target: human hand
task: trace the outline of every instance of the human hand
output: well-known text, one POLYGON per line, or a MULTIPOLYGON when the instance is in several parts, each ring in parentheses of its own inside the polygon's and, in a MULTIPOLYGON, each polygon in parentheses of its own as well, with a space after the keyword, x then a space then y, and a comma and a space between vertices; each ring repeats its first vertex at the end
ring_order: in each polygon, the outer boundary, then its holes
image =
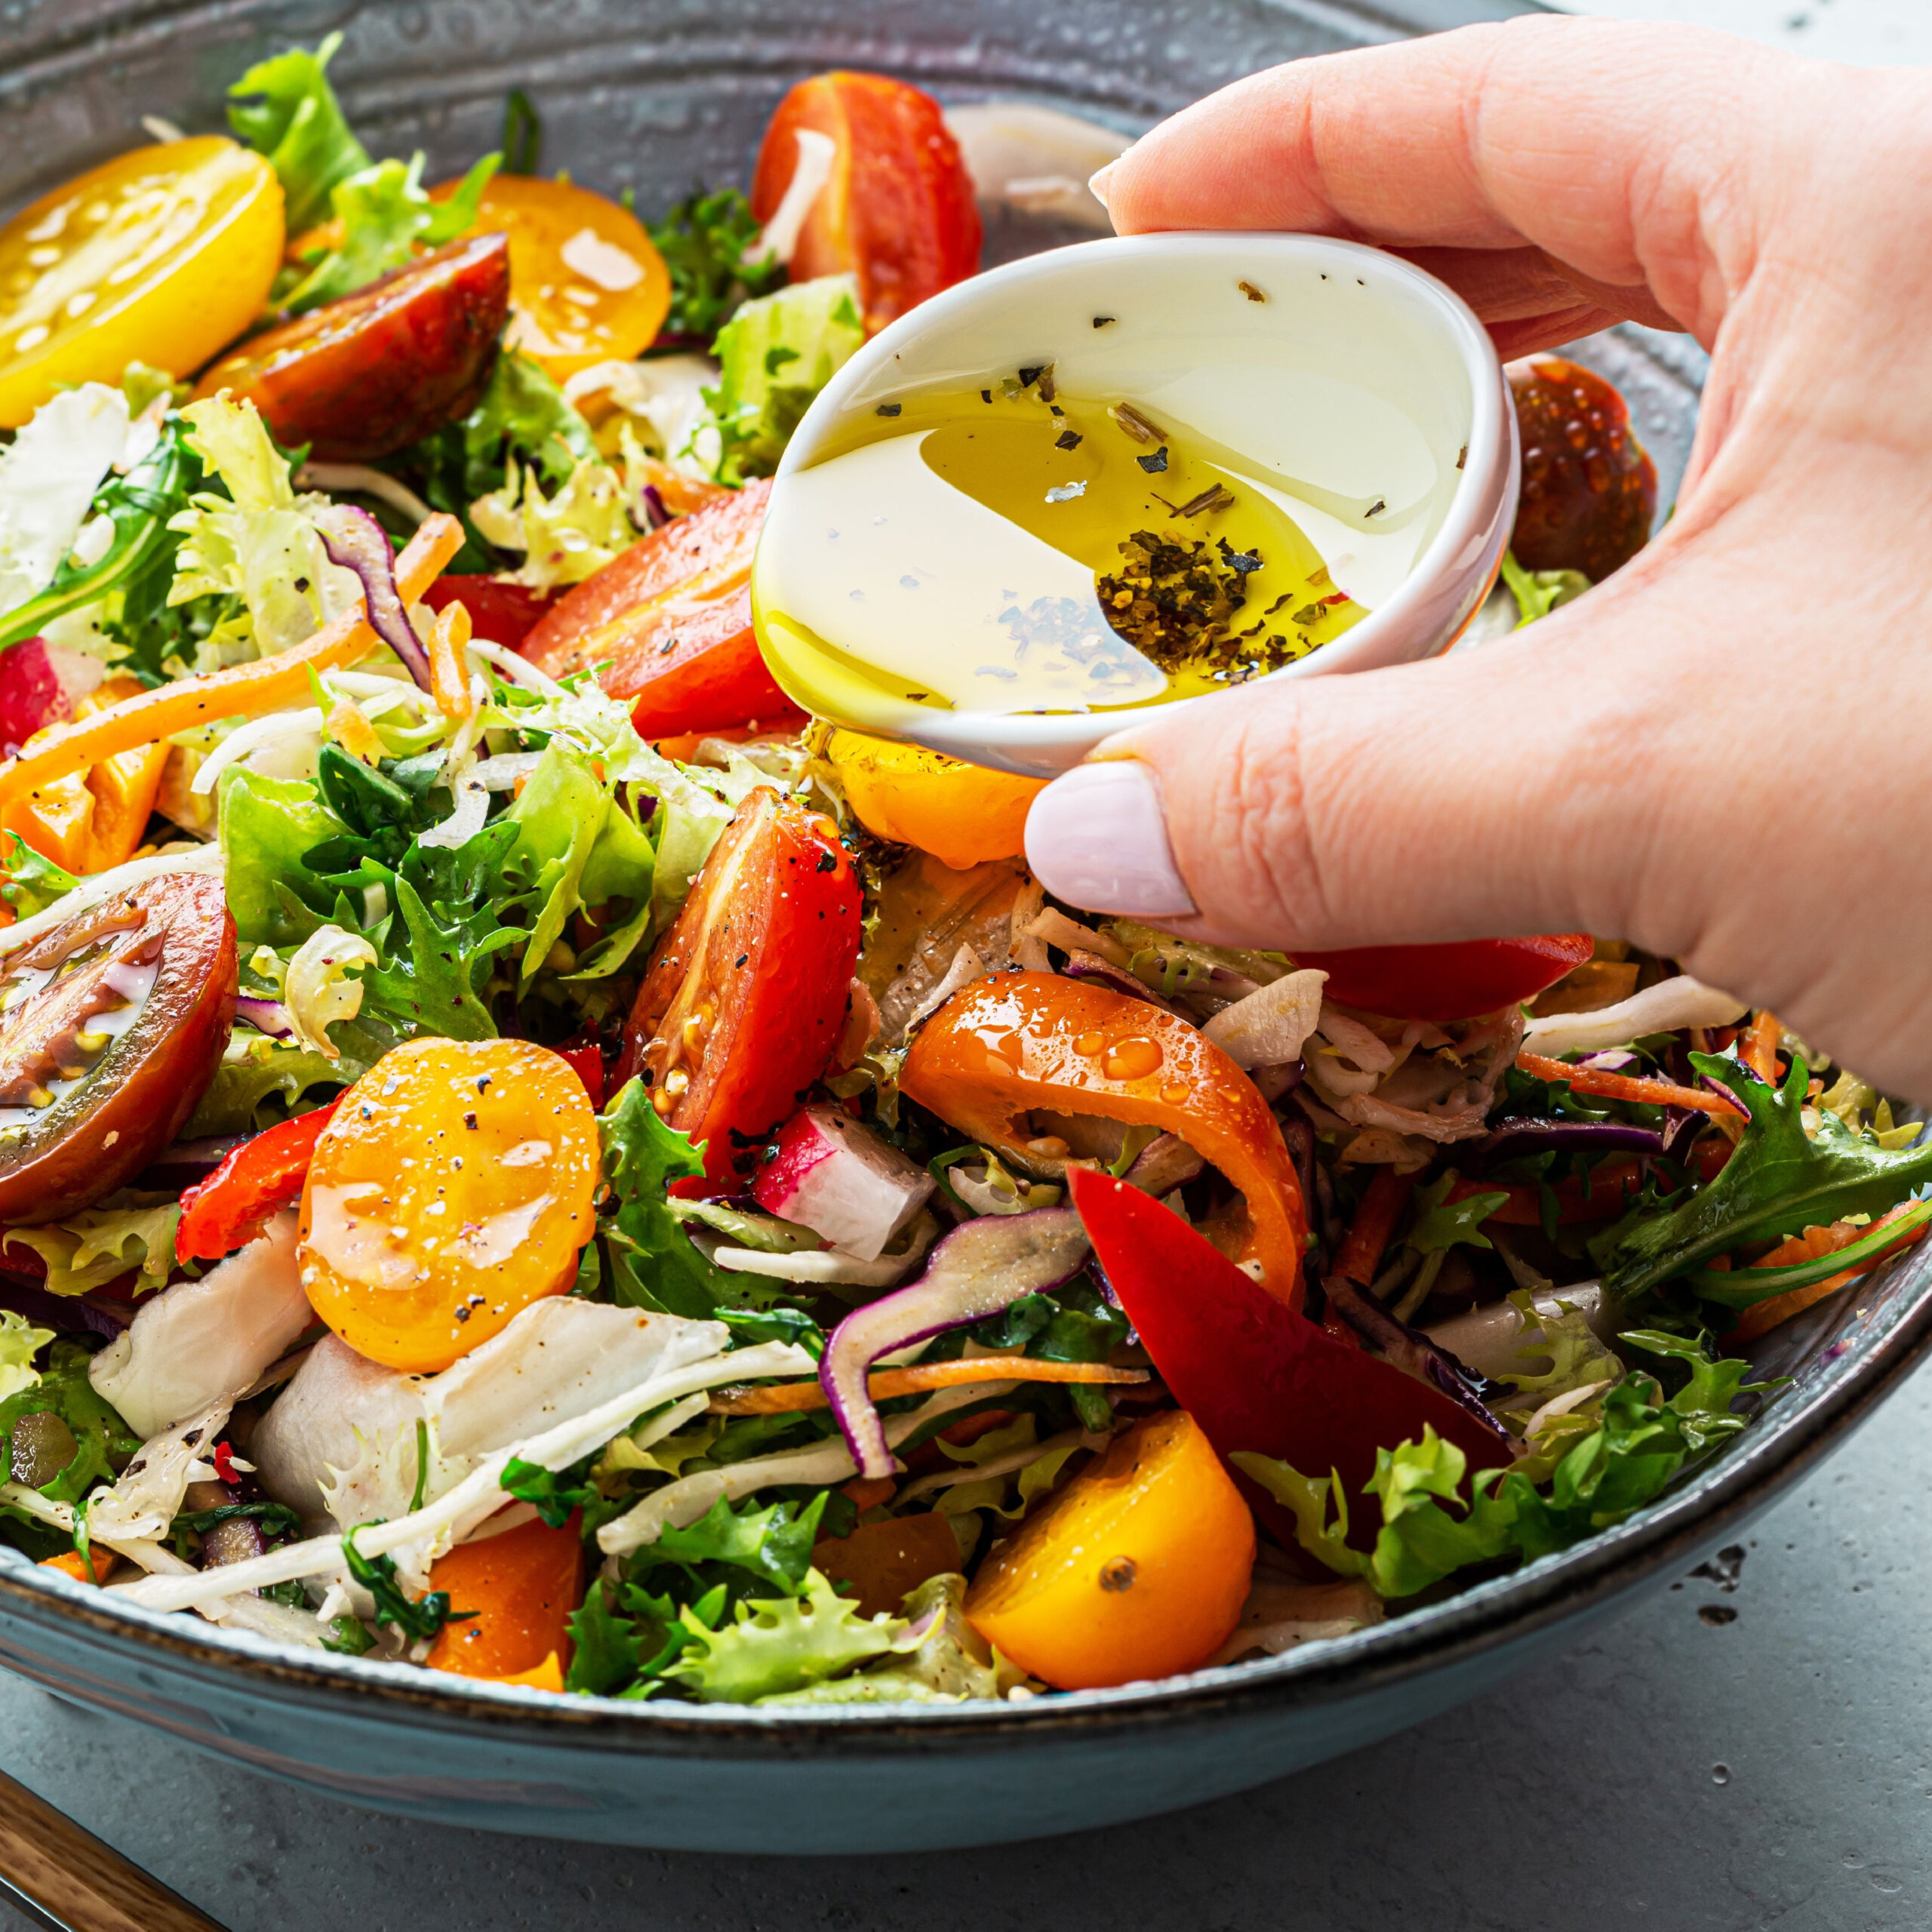
POLYGON ((1921 835, 1932 694, 1932 75, 1827 66, 1695 30, 1540 18, 1291 64, 1228 88, 1156 128, 1107 171, 1106 198, 1120 232, 1194 227, 1317 231, 1393 248, 1457 287, 1513 358, 1626 318, 1689 330, 1713 355, 1695 446, 1672 521, 1634 562, 1521 635, 1420 664, 1253 688, 1121 731, 1040 795, 1027 827, 1029 859, 1049 890, 1081 906, 1147 917, 1195 937, 1310 949, 1576 929, 1631 940, 1749 1000, 1881 1085, 1932 1100, 1932 848, 1921 835))

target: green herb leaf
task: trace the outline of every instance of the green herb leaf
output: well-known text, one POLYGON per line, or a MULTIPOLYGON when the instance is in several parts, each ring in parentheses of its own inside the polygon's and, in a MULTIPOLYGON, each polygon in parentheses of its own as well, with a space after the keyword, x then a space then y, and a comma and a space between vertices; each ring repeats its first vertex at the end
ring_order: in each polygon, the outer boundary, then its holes
POLYGON ((909 1626, 897 1618, 864 1619, 851 1600, 839 1596, 820 1571, 811 1570, 801 1596, 738 1603, 733 1622, 703 1632, 663 1674, 687 1685, 699 1701, 746 1703, 828 1680, 866 1659, 904 1647, 909 1626))
POLYGON ((567 1691, 590 1695, 608 1695, 637 1678, 642 1650, 635 1620, 616 1610, 614 1588, 607 1580, 595 1578, 582 1605, 567 1621, 574 1651, 565 1684, 567 1691))
POLYGON ((662 1564, 676 1564, 707 1588, 718 1583, 714 1565, 735 1571, 753 1586, 770 1586, 792 1597, 802 1594, 826 1501, 823 1492, 801 1512, 791 1502, 779 1501, 760 1511, 747 1502, 740 1512, 721 1497, 703 1518, 685 1527, 666 1527, 657 1541, 638 1551, 629 1575, 641 1583, 662 1564))
POLYGON ((294 49, 251 67, 229 90, 227 115, 235 136, 269 160, 284 189, 287 231, 297 235, 325 217, 334 187, 369 165, 370 155, 351 131, 326 77, 326 68, 341 44, 342 35, 333 32, 313 53, 294 49))
POLYGON ((29 918, 56 902, 79 883, 74 876, 29 846, 15 832, 5 834, 9 845, 3 876, 0 876, 0 896, 14 908, 17 918, 29 918))
POLYGON ((376 1521, 360 1524, 343 1534, 341 1540, 346 1564, 353 1579, 370 1592, 376 1604, 374 1622, 395 1626, 414 1641, 432 1640, 448 1623, 474 1620, 476 1612, 452 1611, 447 1592, 432 1591, 420 1598, 408 1598, 398 1583, 393 1558, 386 1555, 366 1558, 358 1549, 355 1539, 361 1529, 377 1526, 376 1521))
POLYGON ((563 1527, 573 1512, 598 1501, 598 1493, 587 1481, 572 1482, 570 1478, 587 1470, 588 1464, 580 1465, 578 1469, 559 1472, 513 1457, 501 1473, 500 1486, 508 1494, 536 1507, 543 1521, 552 1530, 563 1527))
POLYGON ((742 303, 771 294, 783 285, 787 275, 784 264, 776 259, 747 264, 746 253, 760 229, 742 192, 729 188, 691 196, 648 232, 667 266, 672 283, 672 303, 660 334, 706 347, 742 303))
POLYGON ((1592 587, 1590 579, 1581 572, 1567 569, 1531 572, 1524 571, 1506 549, 1502 562, 1502 576, 1519 610, 1518 629, 1540 619, 1552 610, 1582 595, 1592 587))
POLYGON ((1451 1202, 1446 1198, 1460 1177, 1451 1168, 1428 1186, 1417 1189, 1415 1197, 1418 1218, 1407 1238, 1407 1244, 1423 1254, 1444 1251, 1459 1242, 1488 1250, 1493 1244, 1480 1231, 1480 1224, 1508 1201, 1507 1192, 1483 1193, 1451 1202))

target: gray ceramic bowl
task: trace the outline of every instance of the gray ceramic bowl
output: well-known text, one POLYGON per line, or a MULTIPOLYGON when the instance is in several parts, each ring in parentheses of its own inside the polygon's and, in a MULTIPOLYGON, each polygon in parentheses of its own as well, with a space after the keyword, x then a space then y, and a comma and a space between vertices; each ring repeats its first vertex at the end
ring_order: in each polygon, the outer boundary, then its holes
MULTIPOLYGON (((1481 1692, 1685 1569, 1835 1447, 1915 1365, 1932 1340, 1932 1254, 1924 1251, 1773 1337, 1763 1365, 1794 1380, 1727 1454, 1695 1471, 1667 1498, 1591 1543, 1377 1629, 1265 1663, 1017 1706, 774 1712, 595 1702, 442 1678, 405 1667, 287 1651, 183 1617, 104 1611, 94 1592, 17 1563, 0 1567, 0 1663, 73 1700, 149 1724, 260 1770, 380 1809, 476 1826, 657 1846, 777 1852, 905 1850, 1026 1838, 1148 1814, 1234 1791, 1372 1741, 1481 1692)), ((0 11, 0 198, 10 207, 135 140, 143 113, 213 128, 222 86, 260 54, 343 26, 348 39, 336 70, 356 121, 390 152, 422 144, 447 168, 491 146, 507 88, 526 88, 546 113, 548 162, 600 188, 633 183, 647 209, 703 180, 742 179, 766 114, 792 80, 830 64, 878 66, 915 78, 949 100, 1016 97, 1066 104, 1132 129, 1238 75, 1289 57, 1523 8, 1439 0, 1383 0, 1373 8, 1248 0, 435 0, 356 7, 319 1, 19 0, 0 11)), ((1623 331, 1583 351, 1626 389, 1669 490, 1687 454, 1700 360, 1675 340, 1623 331)), ((992 238, 1001 256, 1057 238, 1008 226, 992 238)))

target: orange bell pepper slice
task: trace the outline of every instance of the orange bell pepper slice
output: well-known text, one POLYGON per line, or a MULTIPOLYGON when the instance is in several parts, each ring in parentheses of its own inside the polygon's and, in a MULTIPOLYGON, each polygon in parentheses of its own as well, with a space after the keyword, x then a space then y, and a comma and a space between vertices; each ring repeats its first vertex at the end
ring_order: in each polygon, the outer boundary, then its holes
MULTIPOLYGON (((163 741, 122 752, 83 771, 69 773, 0 806, 0 829, 14 832, 40 855, 78 876, 109 869, 131 858, 141 843, 171 750, 163 741)), ((97 714, 143 691, 137 680, 123 676, 109 678, 77 708, 77 717, 97 714)), ((26 748, 31 754, 42 734, 26 748)))
POLYGON ((901 1068, 901 1091, 961 1132, 1025 1165, 1042 1158, 1023 1118, 1032 1109, 1094 1115, 1174 1133, 1221 1172, 1245 1197, 1249 1223, 1247 1257, 1260 1263, 1263 1285, 1290 1306, 1300 1306, 1307 1220, 1297 1174, 1274 1115, 1245 1072, 1191 1024, 1125 994, 1048 973, 1001 974, 958 992, 924 1024, 901 1068))
POLYGON ((471 1613, 465 1621, 446 1623, 425 1660, 429 1668, 473 1678, 548 1683, 548 1674, 537 1677, 549 1660, 567 1660, 571 1653, 568 1623, 583 1594, 583 1552, 579 1520, 575 1517, 555 1530, 535 1519, 496 1536, 460 1545, 436 1561, 431 1570, 431 1589, 448 1592, 454 1610, 471 1613))
MULTIPOLYGON (((360 609, 346 611, 303 643, 269 657, 147 690, 92 715, 76 718, 37 735, 35 744, 0 765, 0 805, 109 759, 225 717, 256 715, 307 701, 309 674, 347 667, 378 648, 379 638, 360 609)), ((396 560, 397 583, 405 605, 418 601, 464 540, 462 525, 455 518, 438 513, 428 518, 396 560)))

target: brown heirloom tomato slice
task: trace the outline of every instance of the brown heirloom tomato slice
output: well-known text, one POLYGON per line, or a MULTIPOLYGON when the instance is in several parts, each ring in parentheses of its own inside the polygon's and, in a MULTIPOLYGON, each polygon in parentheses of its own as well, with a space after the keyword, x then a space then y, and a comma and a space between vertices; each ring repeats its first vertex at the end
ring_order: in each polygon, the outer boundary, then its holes
POLYGON ((595 665, 605 691, 632 703, 635 728, 648 739, 761 723, 786 722, 798 716, 766 668, 752 629, 749 576, 771 485, 767 478, 660 527, 566 595, 528 634, 522 654, 555 678, 595 665))
POLYGON ((706 1148, 706 1178, 714 1186, 728 1184, 749 1155, 746 1143, 787 1118, 827 1065, 841 1029, 860 940, 860 891, 851 865, 829 821, 761 786, 749 795, 713 849, 677 920, 655 955, 629 1020, 620 1081, 640 1073, 651 1085, 660 1117, 706 1148))
POLYGON ((1655 466, 1633 433, 1624 396, 1606 379, 1580 365, 1557 358, 1543 358, 1509 372, 1522 444, 1521 494, 1511 549, 1526 571, 1576 569, 1598 583, 1635 555, 1648 540, 1657 500, 1655 466))
POLYGON ((235 932, 219 880, 176 873, 150 879, 79 913, 8 958, 0 975, 0 1223, 48 1222, 85 1207, 125 1184, 174 1138, 213 1078, 230 1035, 238 992, 235 932))
POLYGON ((202 375, 195 395, 206 397, 223 389, 254 401, 275 436, 285 446, 308 445, 317 459, 357 461, 389 454, 414 442, 473 406, 481 393, 509 309, 509 244, 500 232, 450 243, 352 294, 250 340, 202 375))

